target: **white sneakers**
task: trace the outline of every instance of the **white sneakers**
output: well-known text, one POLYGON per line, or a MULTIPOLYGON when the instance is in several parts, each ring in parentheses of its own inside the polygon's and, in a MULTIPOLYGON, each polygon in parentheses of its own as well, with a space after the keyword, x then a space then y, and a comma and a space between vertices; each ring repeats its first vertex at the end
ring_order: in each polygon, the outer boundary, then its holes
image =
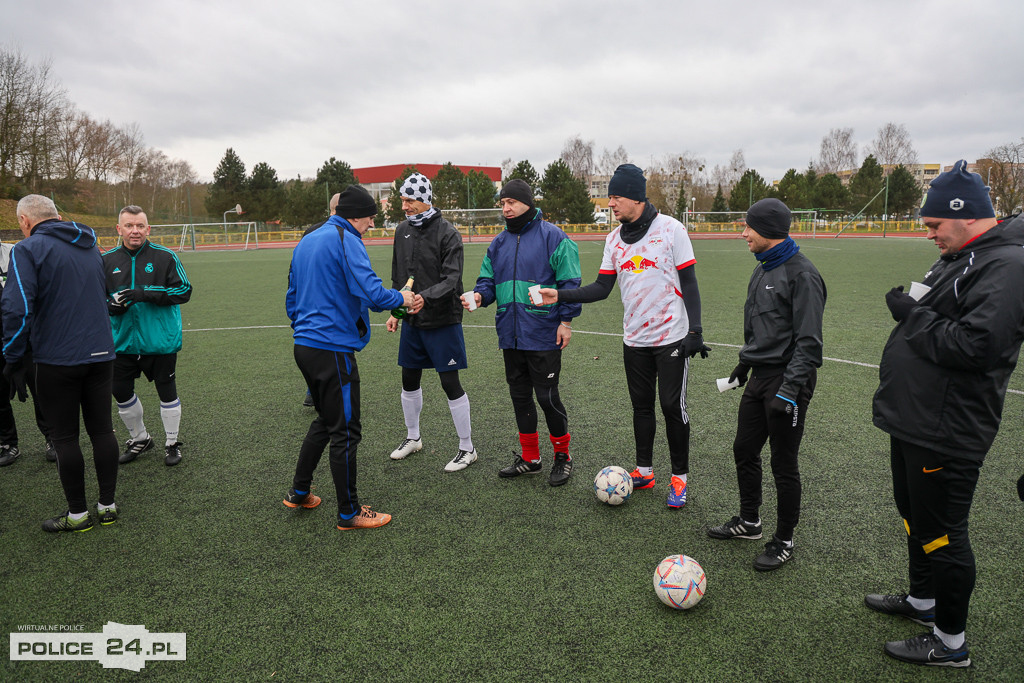
POLYGON ((460 450, 456 456, 443 468, 447 472, 454 472, 464 469, 477 460, 478 456, 476 448, 470 451, 460 450))
POLYGON ((391 460, 400 460, 405 458, 409 455, 422 449, 422 439, 410 439, 406 438, 401 443, 390 455, 391 460))

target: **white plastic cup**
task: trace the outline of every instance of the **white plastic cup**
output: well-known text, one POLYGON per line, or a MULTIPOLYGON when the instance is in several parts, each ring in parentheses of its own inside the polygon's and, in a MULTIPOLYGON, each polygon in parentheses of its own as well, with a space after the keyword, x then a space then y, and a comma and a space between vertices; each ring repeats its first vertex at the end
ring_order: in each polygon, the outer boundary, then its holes
POLYGON ((538 305, 543 305, 543 297, 540 292, 541 286, 540 284, 531 286, 528 290, 530 298, 533 304, 538 305))
POLYGON ((733 389, 739 386, 739 380, 738 378, 731 380, 727 377, 725 378, 720 378, 716 380, 717 386, 719 391, 723 393, 728 390, 733 389))
POLYGON ((476 300, 474 291, 469 291, 462 294, 462 299, 467 305, 469 311, 474 311, 477 307, 476 300))
POLYGON ((912 281, 910 286, 909 295, 913 298, 918 301, 927 293, 930 291, 931 287, 915 281, 912 281))

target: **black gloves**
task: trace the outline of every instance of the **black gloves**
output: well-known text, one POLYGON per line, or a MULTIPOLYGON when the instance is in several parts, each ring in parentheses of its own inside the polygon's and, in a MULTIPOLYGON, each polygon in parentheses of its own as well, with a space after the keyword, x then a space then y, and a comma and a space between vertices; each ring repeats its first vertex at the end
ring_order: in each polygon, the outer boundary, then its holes
POLYGON ((769 403, 769 409, 771 413, 778 416, 785 415, 793 415, 797 408, 794 401, 784 398, 777 394, 769 403))
POLYGON ((108 311, 109 316, 116 316, 123 315, 127 309, 125 305, 119 303, 113 298, 107 301, 108 311))
POLYGON ((734 381, 738 380, 739 384, 738 386, 743 386, 746 382, 750 367, 743 363, 739 363, 734 369, 730 375, 729 378, 730 383, 734 381))
POLYGON ((917 301, 908 294, 904 293, 902 285, 891 289, 885 296, 886 303, 894 320, 897 322, 903 321, 915 307, 919 305, 917 301))
POLYGON ((119 303, 126 307, 135 303, 138 303, 146 300, 146 296, 144 290, 140 289, 125 289, 115 294, 114 299, 119 303))
POLYGON ((702 335, 702 330, 698 328, 689 331, 683 340, 683 351, 687 357, 692 358, 699 353, 702 358, 707 358, 711 349, 705 344, 702 335))
POLYGON ((26 371, 23 359, 4 365, 3 374, 10 384, 9 399, 13 399, 16 394, 20 402, 25 402, 27 399, 26 371))

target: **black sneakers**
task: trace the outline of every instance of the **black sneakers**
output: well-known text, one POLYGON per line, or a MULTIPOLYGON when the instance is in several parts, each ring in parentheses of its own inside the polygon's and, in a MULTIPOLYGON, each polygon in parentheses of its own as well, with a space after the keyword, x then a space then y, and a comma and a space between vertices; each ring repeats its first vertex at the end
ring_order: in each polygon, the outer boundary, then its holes
POLYGON ((902 661, 916 664, 937 666, 968 667, 971 663, 966 642, 958 648, 954 649, 947 648, 939 637, 933 633, 925 633, 903 641, 890 641, 885 643, 884 650, 887 655, 902 661))
POLYGON ((707 532, 708 536, 715 539, 726 540, 735 538, 752 540, 756 540, 762 538, 762 526, 759 521, 756 525, 752 525, 745 522, 738 516, 734 516, 730 521, 720 526, 708 528, 707 532))
POLYGON ((918 610, 907 601, 908 595, 904 594, 894 595, 870 594, 866 596, 864 602, 867 607, 878 612, 889 615, 901 616, 922 625, 930 627, 934 626, 934 610, 918 610))
POLYGON ((136 441, 129 439, 126 443, 124 452, 119 458, 119 463, 124 464, 133 461, 142 453, 153 447, 153 441, 152 437, 148 437, 144 440, 136 441))
POLYGON ((84 532, 93 529, 93 522, 91 516, 86 512, 86 516, 77 521, 70 518, 70 513, 67 512, 62 515, 46 520, 42 523, 42 529, 47 532, 84 532))
POLYGON ((181 450, 182 442, 175 442, 174 444, 165 446, 165 465, 170 466, 174 466, 181 462, 182 457, 181 450))
POLYGON ((542 466, 540 461, 530 462, 523 459, 520 455, 516 455, 514 461, 508 466, 502 469, 498 473, 499 477, 506 478, 516 477, 522 474, 536 474, 541 472, 542 466))
POLYGON ((54 446, 51 440, 47 439, 45 442, 45 456, 47 461, 52 462, 57 462, 58 457, 54 446))
POLYGON ((567 453, 555 453, 553 466, 549 476, 549 484, 554 487, 563 485, 569 480, 573 467, 573 462, 567 453))
POLYGON ((20 452, 17 446, 13 446, 6 444, 0 445, 0 467, 8 466, 14 463, 20 455, 20 452))
POLYGON ((794 547, 791 543, 788 545, 774 536, 773 539, 766 544, 765 551, 758 556, 754 561, 753 565, 756 570, 761 571, 770 571, 778 568, 788 561, 792 559, 794 547))

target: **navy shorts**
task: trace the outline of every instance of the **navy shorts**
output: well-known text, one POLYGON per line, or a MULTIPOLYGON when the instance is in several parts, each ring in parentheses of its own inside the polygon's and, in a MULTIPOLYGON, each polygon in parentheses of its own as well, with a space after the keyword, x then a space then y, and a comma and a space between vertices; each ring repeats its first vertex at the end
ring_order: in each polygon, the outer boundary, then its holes
POLYGON ((404 368, 417 369, 434 368, 438 373, 468 368, 466 350, 462 326, 458 323, 434 329, 420 329, 403 320, 401 331, 401 336, 398 360, 398 365, 404 368))

